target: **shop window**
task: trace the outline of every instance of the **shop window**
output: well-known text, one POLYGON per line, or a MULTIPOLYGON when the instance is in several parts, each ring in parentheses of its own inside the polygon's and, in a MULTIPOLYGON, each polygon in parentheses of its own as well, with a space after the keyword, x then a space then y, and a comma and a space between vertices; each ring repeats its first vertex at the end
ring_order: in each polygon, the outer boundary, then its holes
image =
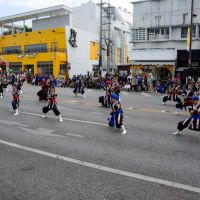
POLYGON ((42 62, 38 62, 37 65, 38 69, 38 73, 42 75, 52 75, 53 73, 53 62, 49 61, 46 61, 42 62))
POLYGON ((19 46, 11 46, 7 47, 4 47, 2 48, 3 54, 9 55, 10 54, 20 54, 21 52, 21 47, 19 46))
POLYGON ((67 74, 67 64, 60 64, 60 74, 63 75, 67 74))
POLYGON ((47 44, 34 44, 30 45, 25 45, 25 53, 38 53, 47 52, 47 44))

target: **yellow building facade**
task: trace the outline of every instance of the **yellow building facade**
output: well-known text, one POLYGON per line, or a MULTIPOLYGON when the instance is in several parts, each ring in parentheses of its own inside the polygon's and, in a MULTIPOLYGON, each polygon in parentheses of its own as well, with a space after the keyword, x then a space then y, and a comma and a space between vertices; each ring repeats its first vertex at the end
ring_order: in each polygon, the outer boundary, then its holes
POLYGON ((56 77, 60 76, 58 75, 67 76, 68 74, 68 69, 67 60, 68 62, 67 53, 67 49, 65 28, 56 28, 52 29, 44 30, 39 31, 27 32, 10 35, 0 36, 0 56, 9 62, 9 71, 19 71, 25 72, 31 74, 52 74, 56 77))

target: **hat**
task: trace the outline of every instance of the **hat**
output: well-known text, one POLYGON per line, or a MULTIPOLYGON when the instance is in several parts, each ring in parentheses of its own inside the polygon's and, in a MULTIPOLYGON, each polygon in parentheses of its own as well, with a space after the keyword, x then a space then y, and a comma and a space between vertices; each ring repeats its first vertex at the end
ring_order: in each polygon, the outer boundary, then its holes
POLYGON ((113 93, 111 94, 111 98, 117 100, 115 101, 119 101, 119 96, 117 94, 113 93))
POLYGON ((192 99, 194 101, 199 101, 199 99, 200 101, 199 96, 193 96, 192 99))

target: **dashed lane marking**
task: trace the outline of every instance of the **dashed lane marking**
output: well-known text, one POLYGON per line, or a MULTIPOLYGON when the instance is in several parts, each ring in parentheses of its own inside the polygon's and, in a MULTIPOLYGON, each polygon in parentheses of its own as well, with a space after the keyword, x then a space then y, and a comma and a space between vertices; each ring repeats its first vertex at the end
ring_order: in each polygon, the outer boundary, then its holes
MULTIPOLYGON (((67 118, 63 118, 63 120, 77 122, 89 124, 95 125, 108 126, 107 124, 97 122, 89 121, 75 119, 67 118)), ((23 111, 20 111, 20 113, 28 115, 37 116, 43 117, 41 116, 43 115, 39 114, 30 112, 23 111)), ((48 118, 59 119, 56 117, 52 116, 48 116, 48 118)))
POLYGON ((152 96, 146 93, 143 93, 142 91, 141 95, 148 97, 152 97, 152 96))
POLYGON ((144 181, 152 183, 159 184, 178 189, 189 191, 189 192, 200 193, 200 188, 175 182, 157 178, 152 177, 139 174, 126 171, 100 165, 93 163, 87 162, 64 156, 52 153, 37 149, 21 145, 15 143, 7 142, 9 141, 0 140, 0 144, 6 145, 12 147, 22 150, 41 155, 60 160, 66 162, 71 163, 82 166, 98 170, 114 174, 121 176, 127 177, 144 181))
POLYGON ((66 133, 65 135, 67 136, 79 138, 85 138, 85 136, 83 135, 71 133, 66 133))

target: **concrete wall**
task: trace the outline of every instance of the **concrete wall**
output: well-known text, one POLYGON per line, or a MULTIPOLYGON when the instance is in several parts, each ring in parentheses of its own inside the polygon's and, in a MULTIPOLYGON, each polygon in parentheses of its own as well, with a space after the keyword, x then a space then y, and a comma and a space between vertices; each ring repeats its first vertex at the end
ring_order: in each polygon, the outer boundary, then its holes
POLYGON ((32 21, 32 27, 33 31, 39 30, 43 30, 51 28, 57 28, 64 27, 68 25, 69 25, 70 21, 69 23, 69 15, 60 15, 58 16, 54 16, 46 18, 38 19, 32 21))
POLYGON ((69 61, 71 65, 71 69, 69 72, 70 77, 73 77, 71 76, 81 74, 85 75, 89 72, 92 72, 93 66, 94 65, 98 65, 98 61, 96 61, 90 60, 90 41, 97 42, 99 41, 99 35, 77 28, 75 28, 72 26, 67 26, 66 29, 66 38, 68 49, 67 47, 68 59, 68 63, 69 61), (70 30, 71 28, 75 30, 77 33, 77 46, 78 47, 74 48, 69 44, 70 30))
MULTIPOLYGON (((139 3, 135 3, 133 7, 133 26, 134 28, 141 27, 149 27, 166 26, 181 24, 183 24, 183 14, 189 13, 186 17, 186 24, 189 24, 190 20, 191 4, 191 0, 150 0, 148 1, 141 2, 139 3), (161 16, 159 18, 159 20, 157 16, 161 16)), ((198 15, 194 20, 194 23, 200 23, 200 1, 198 0, 194 0, 194 13, 198 15)))

